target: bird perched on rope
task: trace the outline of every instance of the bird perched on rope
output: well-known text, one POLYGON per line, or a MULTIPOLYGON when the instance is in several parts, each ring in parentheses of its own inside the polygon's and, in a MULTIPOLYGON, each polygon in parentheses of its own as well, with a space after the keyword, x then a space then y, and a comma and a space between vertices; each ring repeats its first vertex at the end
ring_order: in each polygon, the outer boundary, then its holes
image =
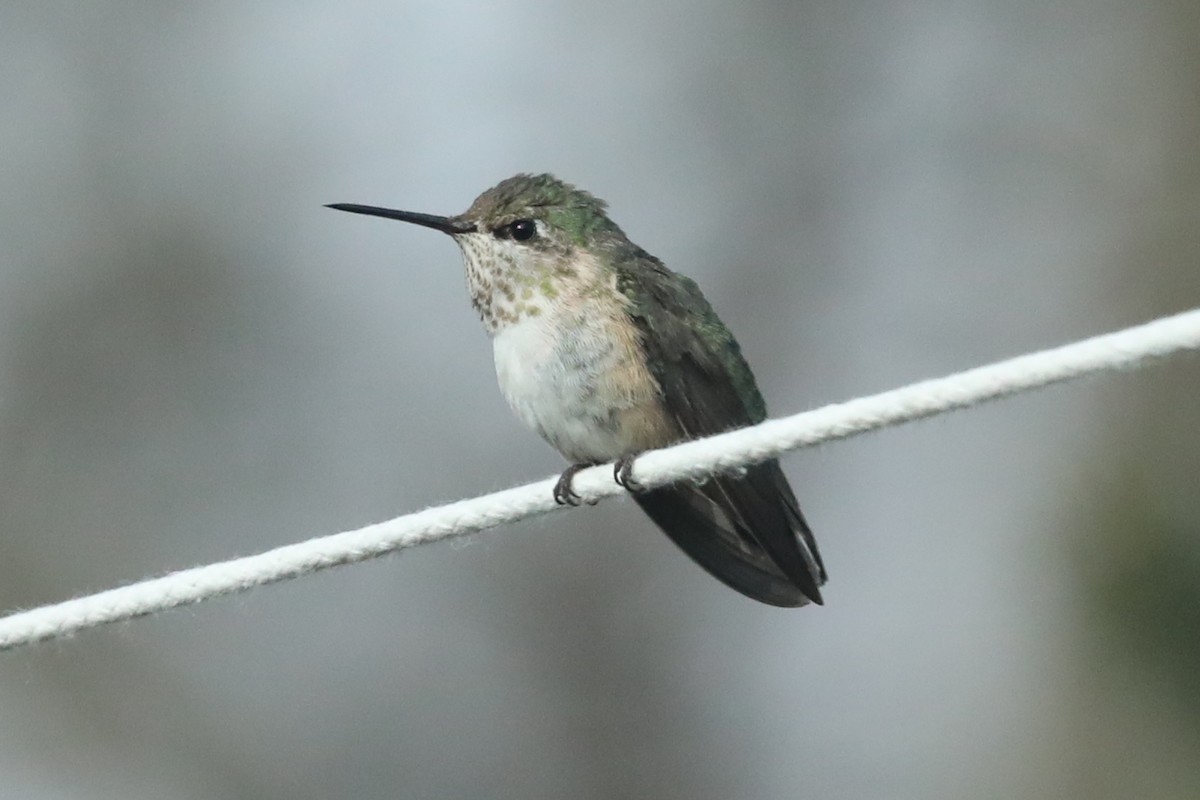
POLYGON ((330 208, 410 222, 450 234, 463 253, 470 298, 492 340, 499 386, 516 415, 571 461, 554 490, 559 503, 579 504, 571 479, 583 467, 615 461, 614 479, 631 491, 636 502, 669 537, 708 572, 741 593, 767 604, 790 607, 822 602, 819 588, 827 578, 817 545, 777 460, 752 465, 740 473, 642 491, 631 478, 631 465, 637 453, 763 421, 766 406, 738 344, 692 280, 674 272, 632 242, 607 215, 605 202, 548 174, 520 174, 482 193, 463 214, 448 217, 353 204, 333 204, 330 208))

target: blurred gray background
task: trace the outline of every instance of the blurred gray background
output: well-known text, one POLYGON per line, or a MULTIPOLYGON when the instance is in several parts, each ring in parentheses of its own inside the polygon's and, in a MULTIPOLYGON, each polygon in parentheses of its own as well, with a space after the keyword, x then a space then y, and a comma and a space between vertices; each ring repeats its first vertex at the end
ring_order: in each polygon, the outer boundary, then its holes
MULTIPOLYGON (((556 473, 561 459, 511 416, 495 386, 489 344, 467 302, 457 248, 435 233, 322 209, 339 200, 454 214, 484 188, 517 171, 551 171, 602 196, 632 239, 697 280, 742 341, 774 413, 783 415, 1123 326, 1200 303, 1200 15, 1189 2, 783 3, 146 2, 4 4, 0 21, 0 608, 28 607, 191 565, 249 553, 556 473)), ((754 604, 708 579, 626 502, 612 502, 0 656, 0 796, 16 798, 960 798, 1191 798, 1200 794, 1200 365, 1193 356, 789 456, 784 460, 831 570, 826 607, 787 612, 754 604)))

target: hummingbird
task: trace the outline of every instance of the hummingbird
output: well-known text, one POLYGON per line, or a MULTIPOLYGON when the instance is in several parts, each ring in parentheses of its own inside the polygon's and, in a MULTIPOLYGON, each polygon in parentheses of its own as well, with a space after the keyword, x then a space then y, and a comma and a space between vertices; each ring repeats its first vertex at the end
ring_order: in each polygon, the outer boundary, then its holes
POLYGON ((614 478, 666 535, 711 575, 750 598, 775 606, 793 607, 822 602, 819 587, 828 579, 817 545, 777 460, 769 460, 730 474, 646 490, 632 479, 631 466, 638 453, 760 422, 768 411, 740 347, 693 280, 675 272, 628 239, 608 215, 606 202, 549 174, 518 174, 481 193, 463 214, 443 216, 354 204, 331 204, 329 208, 408 222, 448 234, 461 249, 470 299, 492 341, 499 388, 517 416, 571 462, 553 489, 556 502, 578 506, 581 498, 572 488, 572 478, 582 468, 614 461, 614 478))

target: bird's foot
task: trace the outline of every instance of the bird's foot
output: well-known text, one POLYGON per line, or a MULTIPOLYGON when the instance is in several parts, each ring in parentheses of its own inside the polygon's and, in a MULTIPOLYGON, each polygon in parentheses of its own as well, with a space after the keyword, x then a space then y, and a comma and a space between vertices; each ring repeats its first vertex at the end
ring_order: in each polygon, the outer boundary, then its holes
POLYGON ((640 493, 646 491, 646 487, 632 478, 631 472, 632 472, 633 463, 639 454, 624 455, 615 461, 614 468, 614 479, 616 483, 632 493, 640 493))
MULTIPOLYGON (((580 495, 574 491, 572 484, 574 477, 578 472, 591 466, 587 463, 577 463, 570 466, 562 473, 553 490, 553 496, 556 503, 560 505, 579 506, 583 501, 580 495)), ((594 505, 596 501, 589 501, 589 505, 594 505)))

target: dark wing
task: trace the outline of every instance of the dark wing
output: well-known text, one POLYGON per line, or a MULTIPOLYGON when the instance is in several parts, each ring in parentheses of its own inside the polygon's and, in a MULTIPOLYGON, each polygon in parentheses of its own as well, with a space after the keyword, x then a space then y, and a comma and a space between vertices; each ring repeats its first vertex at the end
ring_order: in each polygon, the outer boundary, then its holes
MULTIPOLYGON (((827 578, 816 543, 777 461, 773 460, 746 468, 743 474, 715 476, 702 484, 684 483, 634 495, 636 501, 666 534, 706 570, 736 590, 765 603, 784 606, 802 605, 809 600, 821 603, 819 588, 827 578)), ((766 415, 765 404, 735 339, 723 325, 694 282, 667 270, 660 262, 636 250, 626 259, 619 260, 618 287, 630 300, 629 314, 642 333, 642 344, 669 411, 687 438, 696 438, 763 421, 766 415)))

